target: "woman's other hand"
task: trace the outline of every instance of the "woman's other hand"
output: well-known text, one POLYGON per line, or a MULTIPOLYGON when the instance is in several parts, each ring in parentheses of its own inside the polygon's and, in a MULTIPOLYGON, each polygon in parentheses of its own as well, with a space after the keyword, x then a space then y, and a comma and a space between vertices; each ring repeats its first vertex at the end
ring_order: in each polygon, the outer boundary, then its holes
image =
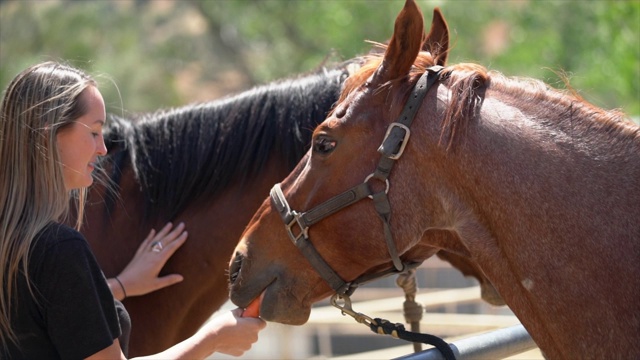
POLYGON ((174 229, 172 223, 168 223, 157 233, 153 228, 147 237, 140 245, 133 258, 121 273, 114 279, 109 279, 110 286, 113 290, 114 296, 121 300, 126 297, 143 295, 177 283, 183 280, 182 274, 171 274, 160 277, 159 274, 163 266, 179 247, 183 245, 188 236, 184 223, 180 223, 174 229), (118 296, 120 292, 119 289, 123 292, 122 296, 118 296), (121 289, 116 288, 121 285, 121 289))

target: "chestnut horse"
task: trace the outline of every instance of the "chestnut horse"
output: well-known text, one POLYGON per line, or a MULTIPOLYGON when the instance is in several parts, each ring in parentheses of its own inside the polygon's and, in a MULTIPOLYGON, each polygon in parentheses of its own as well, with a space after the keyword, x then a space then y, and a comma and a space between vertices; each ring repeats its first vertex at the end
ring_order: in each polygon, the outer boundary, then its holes
POLYGON ((576 96, 550 88, 537 80, 509 78, 476 64, 442 66, 449 48, 442 40, 449 29, 437 8, 429 35, 424 35, 422 14, 413 0, 408 0, 396 20, 393 36, 382 56, 373 57, 348 79, 338 104, 327 119, 314 130, 311 148, 290 175, 274 187, 247 227, 231 263, 231 301, 243 307, 262 294, 260 313, 265 320, 297 325, 307 322, 311 305, 335 292, 348 296, 360 278, 405 269, 443 249, 467 257, 483 271, 547 357, 554 359, 640 359, 640 221, 640 128, 616 112, 604 111, 576 96))

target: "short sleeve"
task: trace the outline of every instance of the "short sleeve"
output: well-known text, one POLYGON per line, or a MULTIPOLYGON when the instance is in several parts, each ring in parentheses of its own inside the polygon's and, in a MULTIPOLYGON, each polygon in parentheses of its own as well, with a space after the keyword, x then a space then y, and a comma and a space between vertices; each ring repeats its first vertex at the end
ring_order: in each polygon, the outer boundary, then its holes
POLYGON ((46 253, 38 267, 38 274, 33 274, 37 278, 43 280, 39 287, 46 302, 43 315, 47 330, 52 342, 63 359, 75 359, 87 357, 111 345, 121 333, 113 297, 105 278, 86 241, 81 235, 70 228, 71 236, 64 236, 62 240, 48 247, 46 253))

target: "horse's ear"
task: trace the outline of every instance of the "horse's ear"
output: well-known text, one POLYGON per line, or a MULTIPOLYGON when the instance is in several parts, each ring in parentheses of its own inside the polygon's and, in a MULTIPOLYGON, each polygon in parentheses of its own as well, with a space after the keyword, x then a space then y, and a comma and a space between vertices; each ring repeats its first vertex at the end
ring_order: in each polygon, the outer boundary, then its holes
POLYGON ((414 0, 406 0, 405 6, 396 19, 394 29, 393 35, 389 43, 382 62, 373 76, 372 83, 381 84, 408 74, 420 50, 424 34, 423 15, 414 0))
POLYGON ((430 52, 436 61, 437 65, 445 66, 448 57, 449 49, 449 31, 447 23, 439 8, 435 7, 433 14, 433 18, 429 34, 426 37, 421 50, 430 52))

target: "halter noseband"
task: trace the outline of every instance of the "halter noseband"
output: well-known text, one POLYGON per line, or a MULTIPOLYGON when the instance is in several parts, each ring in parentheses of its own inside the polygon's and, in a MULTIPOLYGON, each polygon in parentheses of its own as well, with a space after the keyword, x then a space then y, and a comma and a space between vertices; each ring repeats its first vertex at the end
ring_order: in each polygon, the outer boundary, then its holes
POLYGON ((402 262, 399 256, 392 236, 389 222, 391 209, 387 194, 390 186, 388 177, 396 160, 400 158, 408 142, 410 135, 410 125, 427 92, 439 77, 442 67, 435 66, 427 69, 417 82, 398 120, 390 124, 381 145, 378 150, 382 155, 374 172, 366 177, 364 182, 326 201, 306 212, 301 213, 291 209, 282 191, 279 183, 274 185, 270 193, 271 201, 283 220, 289 237, 319 274, 331 287, 337 294, 350 296, 359 285, 371 280, 384 276, 396 273, 401 273, 418 266, 421 262, 402 262), (363 275, 352 281, 346 282, 328 265, 309 240, 308 231, 310 226, 331 215, 367 197, 372 198, 376 210, 383 221, 386 244, 394 267, 378 273, 363 275), (385 183, 385 190, 374 193, 369 186, 370 179, 375 179, 385 183))

